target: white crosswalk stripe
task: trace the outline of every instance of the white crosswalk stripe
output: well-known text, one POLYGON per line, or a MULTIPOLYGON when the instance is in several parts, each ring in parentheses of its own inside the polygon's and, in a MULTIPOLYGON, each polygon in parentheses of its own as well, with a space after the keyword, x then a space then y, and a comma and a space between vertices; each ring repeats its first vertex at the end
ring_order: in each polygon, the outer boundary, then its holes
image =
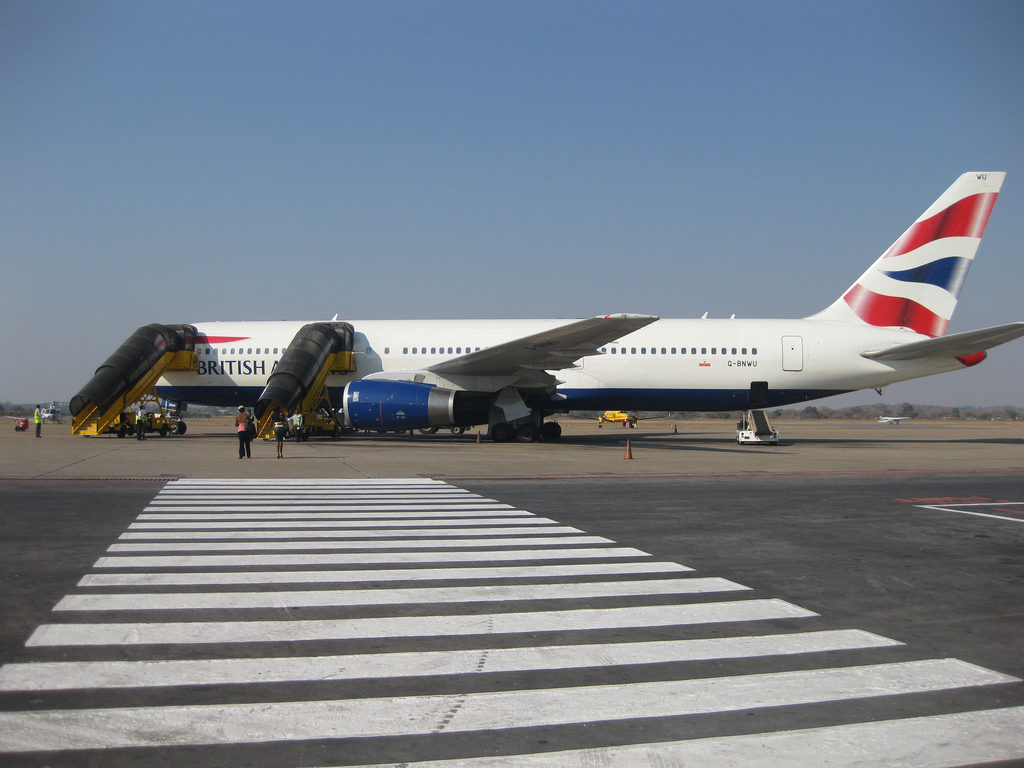
MULTIPOLYGON (((39 656, 0 667, 0 695, 35 697, 31 705, 0 710, 0 753, 117 749, 203 749, 352 739, 379 740, 385 765, 485 768, 584 766, 820 764, 823 753, 841 766, 852 743, 863 763, 934 766, 1024 758, 1024 707, 881 717, 861 714, 862 722, 827 719, 817 728, 777 726, 752 735, 739 716, 872 701, 883 714, 888 697, 928 710, 930 696, 1021 682, 1015 678, 954 659, 917 658, 897 641, 857 629, 817 629, 818 614, 724 578, 695 573, 684 564, 657 561, 647 553, 435 480, 382 480, 185 480, 169 482, 26 642, 26 653, 39 656), (647 738, 643 728, 614 732, 603 745, 579 750, 554 742, 561 730, 591 724, 685 722, 714 716, 737 733, 694 739, 647 738), (500 756, 469 750, 457 734, 529 732, 546 728, 544 741, 519 738, 520 749, 500 756), (400 739, 433 737, 415 763, 387 753, 400 739), (143 698, 119 703, 108 695, 128 690, 143 698)), ((346 764, 337 756, 318 765, 346 764)))

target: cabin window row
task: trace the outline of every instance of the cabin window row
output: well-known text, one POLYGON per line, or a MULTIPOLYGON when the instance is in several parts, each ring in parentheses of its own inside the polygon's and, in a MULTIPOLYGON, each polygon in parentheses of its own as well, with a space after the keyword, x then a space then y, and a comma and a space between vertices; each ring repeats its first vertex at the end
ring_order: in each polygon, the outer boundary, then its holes
POLYGON ((601 353, 622 354, 681 355, 739 355, 757 355, 758 351, 756 347, 749 348, 745 347, 663 347, 613 347, 602 348, 601 353))
MULTIPOLYGON (((481 351, 480 347, 475 348, 467 346, 466 348, 460 347, 403 347, 402 353, 405 355, 448 354, 468 354, 474 351, 481 351)), ((385 348, 385 354, 390 354, 390 348, 385 348)))
POLYGON ((280 352, 284 352, 286 348, 245 348, 215 349, 211 347, 205 347, 203 351, 205 355, 228 354, 246 354, 250 355, 255 354, 272 354, 276 355, 280 352))

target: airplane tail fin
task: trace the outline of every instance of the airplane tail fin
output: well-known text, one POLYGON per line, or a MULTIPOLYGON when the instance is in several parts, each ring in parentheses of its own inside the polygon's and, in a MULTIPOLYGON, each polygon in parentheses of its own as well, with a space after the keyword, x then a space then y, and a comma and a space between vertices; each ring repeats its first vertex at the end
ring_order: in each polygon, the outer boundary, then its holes
POLYGON ((962 286, 974 257, 1005 176, 1004 172, 971 172, 961 175, 845 293, 831 305, 809 319, 814 319, 886 327, 903 327, 931 337, 942 336, 946 331, 962 286))

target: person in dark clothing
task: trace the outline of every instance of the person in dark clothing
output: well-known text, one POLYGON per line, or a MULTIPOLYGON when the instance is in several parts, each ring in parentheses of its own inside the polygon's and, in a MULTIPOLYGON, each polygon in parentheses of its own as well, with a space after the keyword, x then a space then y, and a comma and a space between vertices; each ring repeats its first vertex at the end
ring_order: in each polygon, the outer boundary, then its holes
POLYGON ((286 418, 282 412, 277 411, 274 417, 274 431, 277 449, 277 458, 283 458, 283 446, 288 430, 286 418))
POLYGON ((251 441, 252 435, 249 428, 249 418, 245 411, 244 406, 240 405, 235 418, 236 424, 236 429, 239 441, 239 459, 247 458, 251 458, 251 441))

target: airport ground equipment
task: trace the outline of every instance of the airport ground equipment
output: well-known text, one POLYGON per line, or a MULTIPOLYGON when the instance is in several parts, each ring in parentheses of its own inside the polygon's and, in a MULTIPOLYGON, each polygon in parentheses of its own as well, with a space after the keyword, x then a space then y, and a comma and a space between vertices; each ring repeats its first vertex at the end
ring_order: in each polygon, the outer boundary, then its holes
MULTIPOLYGON (((195 350, 196 328, 191 325, 164 325, 155 323, 138 328, 97 370, 93 377, 70 401, 69 409, 73 417, 72 434, 95 435, 106 433, 115 433, 122 437, 134 428, 134 420, 129 417, 133 404, 146 400, 159 401, 154 392, 155 383, 167 371, 197 370, 198 364, 195 350)), ((175 432, 184 433, 184 421, 175 423, 175 432)), ((169 430, 171 425, 163 424, 169 430)))
POLYGON ((772 427, 764 411, 760 410, 751 410, 743 413, 737 424, 737 444, 756 444, 775 445, 779 443, 778 431, 772 427))
POLYGON ((295 414, 302 414, 302 427, 296 439, 303 439, 312 433, 329 432, 336 435, 341 428, 336 419, 336 408, 332 405, 325 383, 328 375, 355 371, 353 348, 354 331, 351 324, 343 322, 319 322, 305 325, 298 331, 267 380, 267 384, 254 409, 258 436, 266 438, 273 436, 274 415, 279 412, 293 418, 295 414))

